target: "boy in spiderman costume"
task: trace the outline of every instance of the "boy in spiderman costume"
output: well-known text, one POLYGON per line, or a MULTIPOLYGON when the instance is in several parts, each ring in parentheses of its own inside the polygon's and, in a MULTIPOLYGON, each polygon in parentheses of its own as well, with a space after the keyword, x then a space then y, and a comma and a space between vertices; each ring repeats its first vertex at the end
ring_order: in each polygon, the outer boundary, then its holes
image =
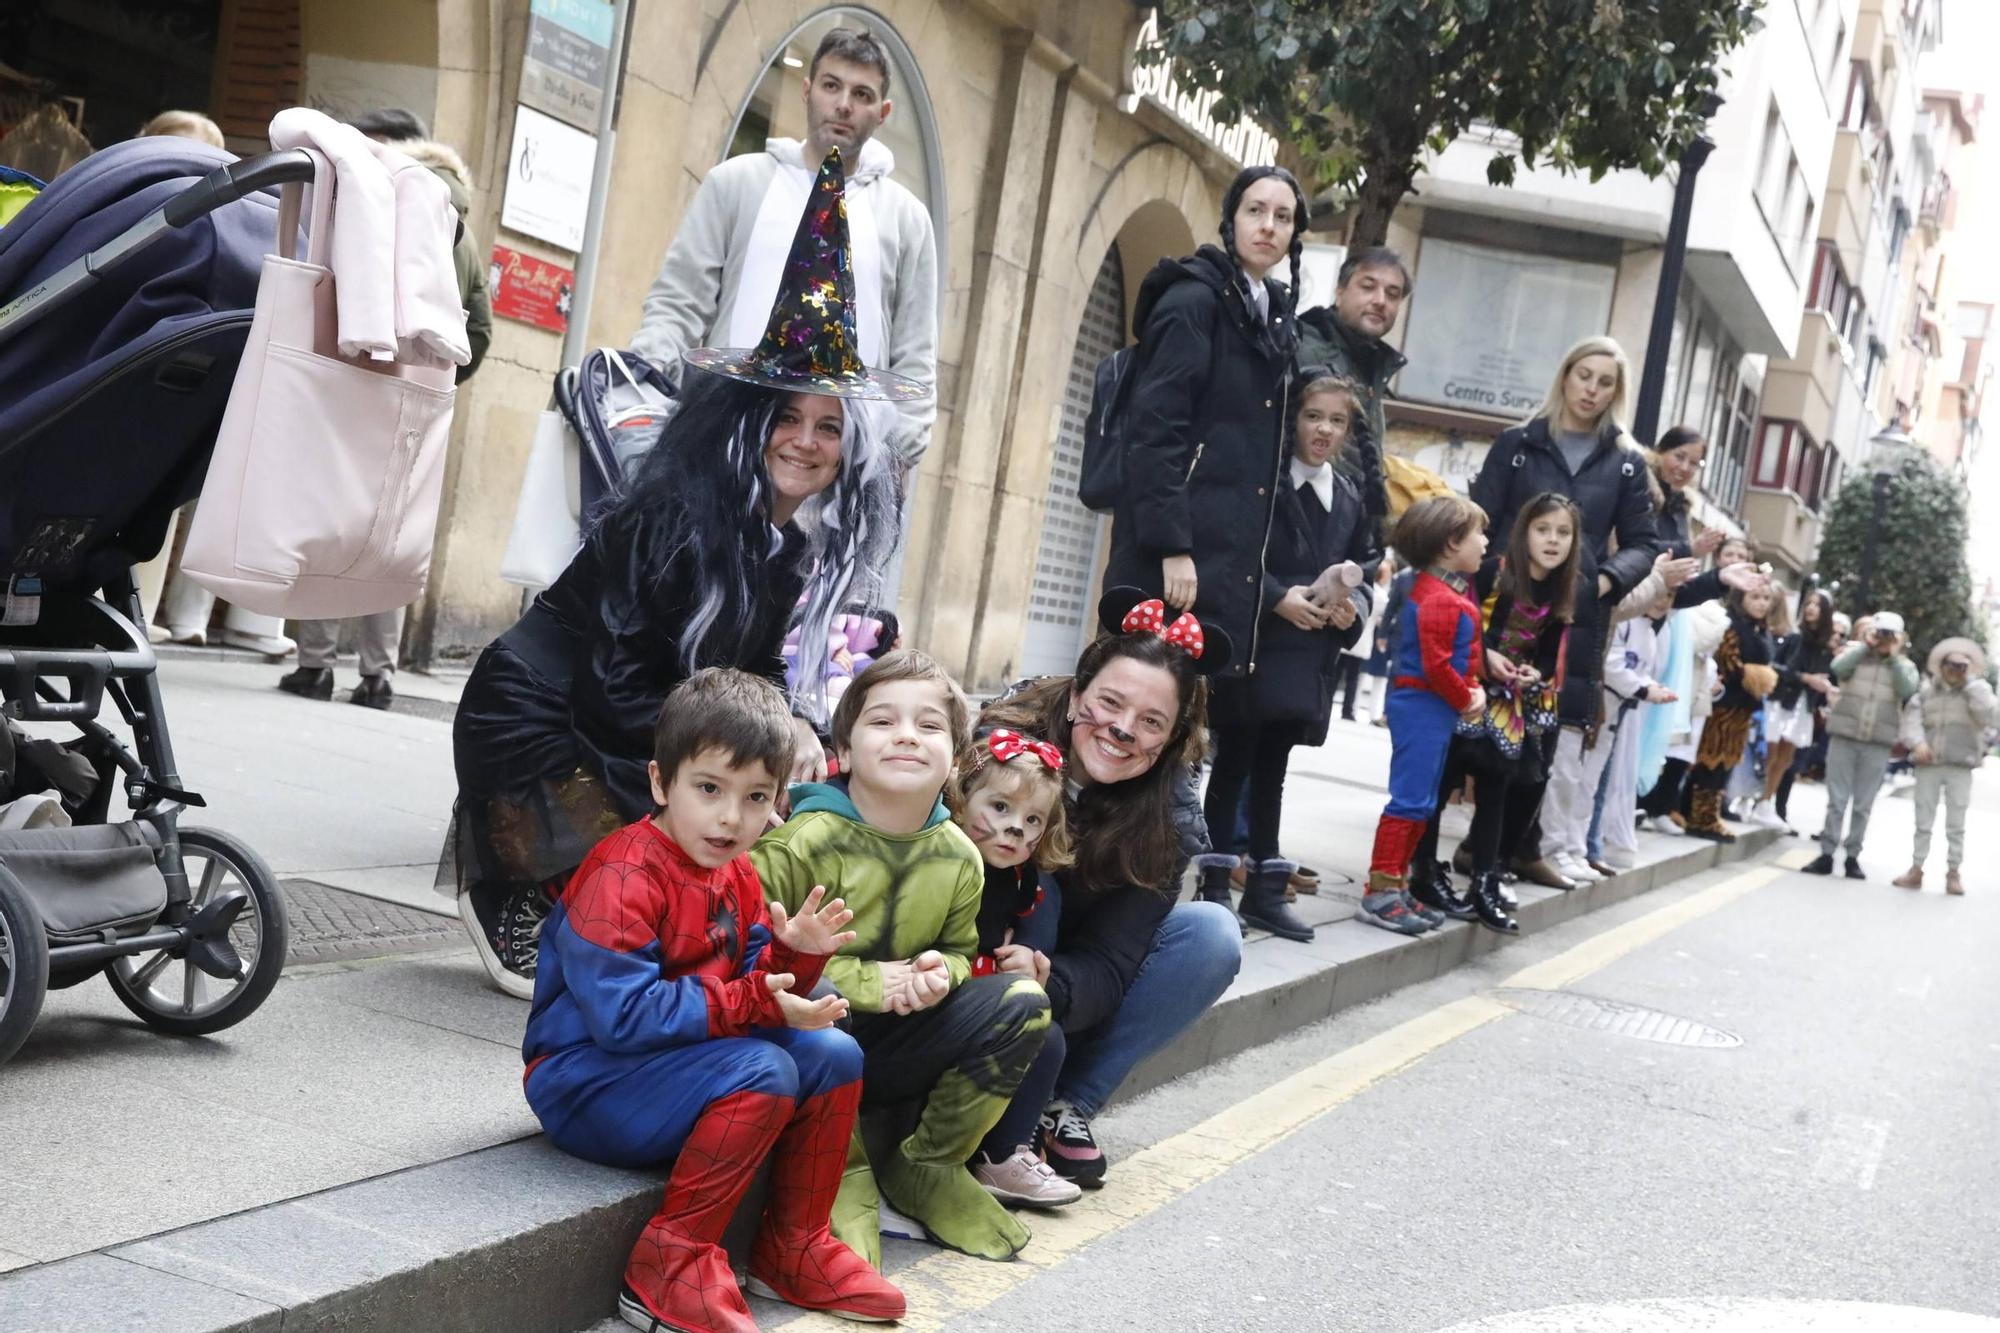
POLYGON ((674 688, 661 711, 649 775, 658 812, 605 838, 584 861, 544 926, 536 988, 524 1043, 526 1097, 552 1142, 574 1156, 632 1168, 672 1161, 662 1208, 643 1230, 626 1266, 620 1316, 647 1333, 755 1333, 756 1327, 720 1242, 734 1210, 765 1157, 772 1158, 770 1198, 749 1259, 751 1290, 795 1305, 873 1321, 898 1320, 906 1310, 903 1295, 828 1231, 861 1092, 862 1055, 854 1039, 832 1027, 848 1010, 839 996, 808 1000, 829 955, 854 939, 844 904, 816 889, 791 913, 766 901, 746 852, 765 825, 794 751, 794 731, 785 697, 772 683, 731 669, 706 669, 674 688))
POLYGON ((1378 823, 1360 917, 1370 923, 1401 934, 1418 934, 1443 924, 1445 916, 1420 906, 1406 891, 1412 857, 1437 806, 1439 784, 1459 720, 1477 718, 1484 709, 1480 612, 1467 593, 1466 579, 1478 570, 1487 545, 1485 511, 1462 496, 1441 496, 1420 501, 1404 513, 1390 539, 1399 556, 1420 571, 1401 613, 1401 635, 1385 711, 1392 739, 1388 801, 1378 823))

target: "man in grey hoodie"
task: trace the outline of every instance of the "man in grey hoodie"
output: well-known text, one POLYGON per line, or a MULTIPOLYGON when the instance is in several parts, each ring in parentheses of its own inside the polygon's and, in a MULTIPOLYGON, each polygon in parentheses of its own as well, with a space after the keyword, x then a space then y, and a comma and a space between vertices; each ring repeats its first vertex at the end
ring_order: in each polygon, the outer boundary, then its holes
MULTIPOLYGON (((681 354, 696 346, 754 346, 762 334, 811 181, 829 150, 839 148, 846 177, 846 201, 852 238, 859 350, 865 363, 935 387, 938 301, 937 247, 928 210, 909 190, 891 179, 894 155, 871 136, 891 115, 889 60, 877 37, 865 30, 835 27, 820 41, 802 86, 807 132, 806 140, 770 139, 763 152, 734 156, 709 171, 681 223, 646 299, 632 348, 658 363, 678 382, 681 354)), ((935 394, 915 403, 899 403, 893 446, 905 469, 914 468, 927 446, 935 411, 935 394)))

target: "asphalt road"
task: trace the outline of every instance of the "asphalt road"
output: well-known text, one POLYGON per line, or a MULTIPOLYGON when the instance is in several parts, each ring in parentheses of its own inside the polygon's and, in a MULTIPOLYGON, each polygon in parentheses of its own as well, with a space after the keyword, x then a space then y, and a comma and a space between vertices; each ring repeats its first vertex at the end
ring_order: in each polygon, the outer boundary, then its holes
MULTIPOLYGON (((999 1266, 890 1241, 887 1266, 913 1299, 907 1328, 969 1330, 1363 1330, 1374 1333, 1663 1333, 1667 1330, 1953 1333, 2000 1329, 2000 967, 2000 879, 1991 832, 2000 813, 2000 772, 1979 774, 1967 898, 1916 894, 1886 884, 1908 861, 1909 801, 1885 796, 1866 856, 1870 882, 1808 877, 1786 868, 1810 853, 1802 838, 1762 866, 1732 866, 1560 928, 1113 1110, 1098 1126, 1114 1162, 1106 1190, 1045 1221, 1023 1262, 999 1266), (1526 1009, 1607 1001, 1692 1021, 1682 1026, 1597 1004, 1598 1027, 1576 1027, 1526 1009), (1639 1029, 1710 1044, 1673 1044, 1607 1028, 1639 1029)), ((765 1328, 841 1328, 758 1300, 765 1328)))

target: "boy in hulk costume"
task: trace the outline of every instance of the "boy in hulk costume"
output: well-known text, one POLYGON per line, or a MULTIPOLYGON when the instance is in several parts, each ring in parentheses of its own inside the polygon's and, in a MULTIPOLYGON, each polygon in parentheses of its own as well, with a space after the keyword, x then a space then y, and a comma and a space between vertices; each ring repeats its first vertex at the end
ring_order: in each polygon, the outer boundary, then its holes
POLYGON ((950 820, 940 796, 971 730, 967 702, 947 673, 929 656, 905 649, 869 666, 842 698, 831 723, 842 779, 792 788, 792 819, 761 838, 751 855, 767 894, 783 904, 803 903, 817 884, 846 901, 856 938, 827 961, 823 977, 850 1005, 852 1033, 863 1049, 863 1108, 923 1099, 917 1128, 873 1171, 856 1129, 833 1215, 834 1234, 858 1253, 879 1260, 877 1189, 942 1245, 989 1260, 1009 1260, 1027 1244, 1030 1232, 980 1185, 966 1165, 1001 1115, 1046 1039, 1050 1016, 1046 994, 1032 980, 1008 975, 971 976, 984 878, 983 862, 969 838, 950 820))

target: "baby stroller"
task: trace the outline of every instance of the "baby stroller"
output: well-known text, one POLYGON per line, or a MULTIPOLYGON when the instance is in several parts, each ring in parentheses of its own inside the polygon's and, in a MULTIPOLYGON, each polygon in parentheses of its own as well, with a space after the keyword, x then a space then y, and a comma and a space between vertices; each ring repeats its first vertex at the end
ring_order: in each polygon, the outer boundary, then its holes
POLYGON ((237 161, 189 140, 147 138, 110 147, 66 173, 0 232, 0 656, 0 803, 41 794, 33 827, 0 832, 0 1063, 24 1042, 49 988, 72 986, 102 972, 121 1002, 150 1027, 178 1035, 208 1034, 242 1021, 267 998, 284 966, 288 932, 285 904, 273 874, 253 850, 222 831, 179 827, 180 812, 204 802, 181 785, 131 566, 159 551, 174 510, 197 495, 249 330, 261 257, 275 246, 277 184, 313 178, 312 159, 297 150, 237 161), (107 696, 133 734, 131 749, 97 719, 107 696), (78 738, 61 744, 37 723, 73 726, 78 738), (112 796, 122 793, 129 816, 111 823, 112 796))

